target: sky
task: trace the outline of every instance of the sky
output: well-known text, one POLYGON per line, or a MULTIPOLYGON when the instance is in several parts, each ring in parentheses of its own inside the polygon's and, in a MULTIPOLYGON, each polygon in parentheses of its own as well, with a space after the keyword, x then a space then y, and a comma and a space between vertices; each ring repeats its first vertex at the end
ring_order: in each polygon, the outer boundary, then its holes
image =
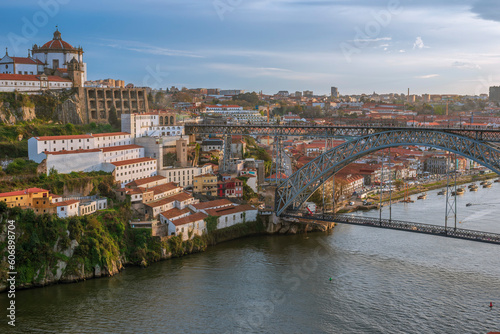
POLYGON ((488 86, 500 85, 500 0, 219 0, 20 0, 0 2, 0 48, 9 48, 9 55, 25 56, 33 44, 41 45, 52 39, 57 24, 64 40, 74 46, 83 46, 89 80, 112 78, 133 83, 137 86, 239 89, 273 94, 281 90, 296 91, 313 90, 315 94, 329 94, 331 86, 338 87, 340 94, 383 93, 406 93, 409 87, 411 94, 462 94, 475 95, 488 92, 488 86))

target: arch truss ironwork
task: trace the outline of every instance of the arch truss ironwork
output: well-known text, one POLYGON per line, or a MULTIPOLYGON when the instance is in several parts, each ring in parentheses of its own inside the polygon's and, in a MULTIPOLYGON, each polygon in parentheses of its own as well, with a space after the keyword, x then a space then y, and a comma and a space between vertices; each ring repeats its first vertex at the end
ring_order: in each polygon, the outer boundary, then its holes
POLYGON ((365 155, 390 147, 418 145, 437 148, 452 152, 470 159, 500 174, 500 150, 479 141, 466 137, 451 133, 422 129, 399 129, 372 134, 357 138, 334 148, 326 152, 310 162, 297 171, 277 187, 275 195, 275 210, 277 215, 281 215, 287 208, 298 210, 307 199, 311 196, 321 183, 349 164, 365 155))

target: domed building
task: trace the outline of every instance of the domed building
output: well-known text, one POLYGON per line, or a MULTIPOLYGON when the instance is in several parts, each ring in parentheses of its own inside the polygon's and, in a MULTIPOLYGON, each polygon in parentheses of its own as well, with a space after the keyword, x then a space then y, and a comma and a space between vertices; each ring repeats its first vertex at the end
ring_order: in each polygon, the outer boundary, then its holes
POLYGON ((83 61, 83 55, 84 51, 81 47, 75 48, 61 38, 61 32, 56 28, 52 39, 40 47, 34 44, 31 51, 32 55, 32 58, 36 59, 43 63, 46 74, 66 74, 68 70, 68 66, 74 58, 79 64, 79 68, 81 71, 81 83, 85 82, 87 79, 87 74, 86 65, 83 61))

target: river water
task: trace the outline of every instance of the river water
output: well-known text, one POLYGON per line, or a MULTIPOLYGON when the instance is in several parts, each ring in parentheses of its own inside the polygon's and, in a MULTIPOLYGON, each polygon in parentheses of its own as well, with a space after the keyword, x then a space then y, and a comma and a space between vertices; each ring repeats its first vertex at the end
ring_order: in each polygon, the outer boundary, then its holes
MULTIPOLYGON (((293 236, 267 236, 247 238, 221 244, 202 253, 157 263, 146 269, 128 268, 115 277, 17 292, 17 325, 15 330, 7 327, 5 317, 0 324, 0 332, 38 333, 484 333, 495 330, 500 331, 500 246, 412 233, 357 226, 338 225, 333 232, 293 236), (491 300, 495 307, 488 308, 491 300)), ((460 196, 458 202, 460 227, 500 233, 500 183, 495 183, 492 188, 460 196), (466 208, 465 203, 478 204, 466 208)), ((427 199, 410 204, 394 204, 392 210, 394 219, 443 224, 444 212, 444 197, 431 190, 427 199)), ((7 296, 3 293, 0 297, 2 309, 6 308, 7 296)), ((362 214, 378 217, 378 210, 362 214)), ((384 217, 388 216, 388 208, 384 208, 384 217)))

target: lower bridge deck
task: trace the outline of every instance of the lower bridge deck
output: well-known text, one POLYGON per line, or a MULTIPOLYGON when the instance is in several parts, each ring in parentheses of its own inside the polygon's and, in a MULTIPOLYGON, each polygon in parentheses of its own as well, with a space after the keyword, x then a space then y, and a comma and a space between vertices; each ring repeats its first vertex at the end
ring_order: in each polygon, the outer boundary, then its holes
POLYGON ((404 231, 418 233, 428 234, 445 237, 455 238, 487 243, 500 244, 500 234, 456 228, 453 226, 444 226, 418 223, 395 220, 373 218, 340 214, 326 214, 304 215, 296 213, 283 213, 281 217, 293 218, 310 220, 334 222, 344 224, 356 225, 404 231))

